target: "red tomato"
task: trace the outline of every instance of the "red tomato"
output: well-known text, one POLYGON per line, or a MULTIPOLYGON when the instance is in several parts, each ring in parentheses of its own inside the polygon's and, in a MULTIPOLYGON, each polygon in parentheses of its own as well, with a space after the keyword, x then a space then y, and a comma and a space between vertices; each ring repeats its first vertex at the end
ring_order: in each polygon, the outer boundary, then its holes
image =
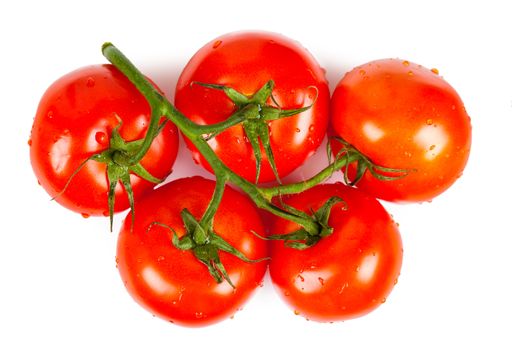
MULTIPOLYGON (((119 125, 119 117, 123 122, 118 132, 127 141, 144 138, 150 118, 150 107, 144 98, 129 81, 112 65, 96 65, 82 68, 65 75, 50 86, 41 99, 32 129, 30 142, 31 146, 30 153, 32 165, 39 182, 54 199, 64 206, 85 216, 94 215, 108 215, 108 187, 105 164, 90 160, 72 179, 65 191, 59 195, 72 175, 87 158, 108 148, 112 130, 119 125)), ((163 179, 170 173, 177 154, 178 142, 178 134, 175 125, 168 122, 140 163, 154 176, 163 179)), ((153 188, 154 184, 131 174, 131 181, 135 198, 153 188)), ((115 197, 115 211, 121 211, 129 207, 129 202, 123 186, 117 186, 115 197)))
MULTIPOLYGON (((266 261, 255 263, 247 263, 230 254, 219 252, 220 259, 236 289, 233 289, 226 280, 219 284, 210 275, 207 268, 195 258, 190 250, 185 251, 175 248, 171 242, 173 232, 167 228, 151 224, 158 222, 173 228, 179 237, 184 236, 184 228, 180 213, 186 207, 198 220, 202 216, 212 195, 215 182, 198 177, 192 177, 175 181, 158 188, 137 203, 134 227, 131 232, 131 216, 128 214, 119 236, 117 255, 118 268, 125 286, 134 299, 152 313, 164 319, 181 325, 194 326, 205 326, 229 317, 239 310, 252 293, 261 283, 267 267, 266 261)), ((227 186, 219 208, 214 218, 214 231, 251 260, 267 257, 267 243, 250 232, 264 233, 264 228, 256 208, 248 198, 227 186)))
POLYGON ((337 86, 332 98, 332 123, 336 134, 354 146, 378 165, 389 168, 408 169, 412 170, 405 178, 393 181, 381 181, 374 178, 367 172, 357 186, 378 198, 398 202, 408 202, 429 201, 447 189, 461 176, 469 156, 471 140, 471 123, 463 104, 457 93, 437 72, 409 62, 395 59, 384 59, 365 64, 347 73, 337 86))
MULTIPOLYGON (((246 95, 252 95, 271 79, 276 83, 272 95, 282 109, 294 109, 309 106, 316 100, 312 108, 295 116, 269 122, 270 132, 270 142, 279 176, 284 177, 303 163, 320 145, 324 137, 328 121, 329 90, 324 72, 308 51, 297 43, 281 35, 263 32, 236 32, 218 38, 207 44, 196 53, 185 67, 177 84, 175 100, 176 107, 194 122, 201 124, 213 124, 224 120, 235 111, 235 106, 222 91, 214 90, 192 83, 197 82, 227 85, 246 95)), ((241 125, 237 125, 213 138, 209 143, 216 153, 227 166, 241 176, 254 182, 256 174, 256 163, 253 149, 241 125)), ((275 179, 263 148, 260 149, 263 155, 259 182, 267 182, 275 179)), ((211 171, 207 162, 189 141, 188 144, 195 160, 211 171)))
MULTIPOLYGON (((397 226, 377 200, 357 190, 341 184, 324 184, 288 198, 284 202, 308 214, 311 209, 318 210, 330 197, 337 196, 343 199, 346 203, 338 203, 332 208, 328 223, 334 229, 332 234, 323 238, 315 245, 304 250, 295 250, 284 245, 282 241, 273 241, 269 268, 272 281, 281 297, 299 314, 309 319, 319 321, 339 321, 361 316, 373 310, 384 302, 396 283, 400 272, 403 253, 401 239, 397 226)), ((300 226, 287 220, 277 219, 272 228, 273 234, 285 234, 297 230, 300 226)))

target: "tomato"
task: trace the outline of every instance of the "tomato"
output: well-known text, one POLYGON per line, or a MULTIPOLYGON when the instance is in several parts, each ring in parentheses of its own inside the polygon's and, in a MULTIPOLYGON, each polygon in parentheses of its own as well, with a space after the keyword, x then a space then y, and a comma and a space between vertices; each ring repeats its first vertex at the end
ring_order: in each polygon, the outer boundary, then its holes
MULTIPOLYGON (((184 235, 184 225, 179 213, 186 207, 198 220, 202 216, 213 193, 215 182, 198 177, 192 177, 174 181, 156 189, 136 203, 135 224, 131 231, 131 215, 129 213, 120 232, 117 249, 117 260, 119 272, 128 291, 135 300, 153 314, 174 323, 189 326, 204 326, 217 322, 233 315, 245 302, 261 283, 267 267, 266 261, 247 263, 232 255, 220 251, 219 256, 235 288, 229 285, 226 280, 219 284, 215 282, 205 266, 196 259, 190 250, 179 250, 171 242, 173 232, 168 227, 172 228, 180 238, 184 235), (155 221, 168 226, 154 225, 155 221)), ((256 208, 252 202, 242 194, 230 188, 226 187, 219 209, 215 215, 213 225, 214 231, 250 259, 260 259, 268 256, 266 242, 251 232, 264 233, 264 228, 256 208)))
MULTIPOLYGON (((272 96, 282 109, 293 109, 305 107, 315 103, 309 110, 293 116, 269 122, 270 143, 278 174, 281 179, 303 163, 317 148, 323 140, 328 122, 329 91, 324 72, 309 52, 297 43, 281 35, 264 32, 236 32, 219 37, 207 44, 198 51, 187 64, 178 80, 175 98, 175 106, 189 118, 198 124, 213 124, 224 120, 236 110, 235 105, 223 92, 191 83, 196 82, 225 85, 249 96, 256 93, 269 80, 276 82, 272 96)), ((236 125, 210 140, 209 144, 224 163, 231 169, 244 178, 254 182, 256 178, 256 159, 250 141, 241 125, 236 125)), ((261 147, 262 159, 260 182, 271 181, 275 179, 266 154, 261 147)), ((194 160, 211 171, 207 162, 192 144, 188 141, 187 146, 192 150, 194 160)), ((272 99, 267 102, 273 104, 272 99)))
MULTIPOLYGON (((320 185, 299 194, 286 198, 284 203, 309 214, 311 209, 317 210, 330 198, 334 196, 342 198, 344 202, 333 205, 328 222, 329 226, 333 228, 333 233, 323 238, 316 244, 304 250, 298 250, 288 247, 281 241, 273 241, 269 269, 273 285, 282 298, 299 314, 309 319, 319 321, 339 321, 361 316, 373 310, 384 302, 396 283, 400 272, 403 252, 400 235, 396 224, 377 200, 356 189, 338 183, 320 185)), ((297 230, 299 225, 283 219, 277 219, 273 224, 271 232, 275 234, 286 234, 297 230)))
MULTIPOLYGON (((84 167, 74 175, 81 165, 87 158, 108 148, 113 129, 120 125, 119 133, 127 141, 144 138, 150 118, 150 107, 144 98, 129 81, 112 65, 95 65, 76 70, 62 77, 50 86, 41 99, 33 124, 30 141, 30 154, 32 166, 39 182, 48 193, 64 206, 85 216, 94 215, 108 215, 108 185, 105 164, 89 160, 84 167), (72 177, 64 192, 67 181, 72 177)), ((174 125, 167 123, 140 164, 154 176, 163 179, 170 173, 177 154, 178 142, 178 132, 174 125)), ((134 175, 130 175, 134 196, 138 197, 154 187, 153 183, 142 179, 134 175)), ((115 211, 122 211, 130 206, 124 186, 117 186, 115 194, 115 211)))
POLYGON ((390 181, 381 181, 376 179, 367 172, 357 186, 378 198, 396 202, 418 202, 431 200, 451 186, 462 174, 469 156, 471 141, 471 124, 461 99, 457 93, 437 72, 413 63, 396 59, 385 59, 368 63, 356 68, 345 75, 338 84, 332 97, 332 123, 335 133, 351 144, 378 165, 390 168, 409 169, 408 175, 398 180, 390 181))

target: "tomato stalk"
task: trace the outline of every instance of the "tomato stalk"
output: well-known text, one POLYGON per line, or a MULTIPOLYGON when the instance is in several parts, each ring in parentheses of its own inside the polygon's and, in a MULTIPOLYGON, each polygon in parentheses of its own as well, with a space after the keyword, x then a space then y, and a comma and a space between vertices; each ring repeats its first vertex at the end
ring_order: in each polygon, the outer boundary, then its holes
POLYGON ((219 238, 213 230, 213 219, 221 201, 226 183, 230 182, 247 194, 258 207, 284 219, 294 222, 302 227, 299 231, 281 238, 287 241, 304 241, 304 243, 294 242, 289 244, 301 250, 314 244, 331 232, 327 222, 332 206, 339 202, 339 198, 332 198, 318 211, 308 215, 285 205, 277 206, 271 200, 277 196, 302 192, 320 183, 337 171, 353 162, 362 161, 368 169, 373 169, 373 163, 346 142, 341 151, 329 165, 311 178, 301 182, 265 188, 251 182, 238 175, 226 166, 215 153, 208 143, 208 139, 235 125, 242 124, 254 150, 258 166, 261 159, 259 144, 260 140, 274 171, 278 179, 268 139, 268 121, 290 116, 308 110, 311 106, 293 110, 285 110, 266 104, 271 95, 274 83, 270 80, 252 96, 246 96, 229 87, 202 83, 195 83, 210 88, 222 90, 233 102, 237 108, 235 112, 223 122, 211 125, 200 125, 193 122, 176 109, 112 43, 105 43, 102 48, 104 56, 128 78, 148 101, 152 111, 152 118, 147 133, 138 150, 131 154, 127 154, 126 164, 135 164, 140 161, 158 133, 160 119, 164 117, 175 124, 185 137, 189 139, 211 166, 217 179, 214 193, 205 212, 199 222, 185 211, 181 213, 188 233, 180 244, 177 237, 172 239, 175 246, 193 250, 197 258, 206 265, 217 282, 223 278, 231 283, 218 258, 218 249, 228 251, 244 260, 241 253, 219 242, 219 238))
MULTIPOLYGON (((211 202, 201 222, 202 226, 211 221, 222 196, 221 189, 227 181, 238 187, 248 195, 258 207, 278 216, 296 223, 303 227, 309 232, 317 233, 321 230, 318 224, 312 218, 305 218, 273 204, 272 199, 278 195, 300 193, 320 183, 342 168, 355 161, 363 161, 366 166, 372 169, 381 170, 353 147, 345 142, 339 156, 330 164, 311 178, 301 182, 264 188, 258 186, 236 174, 223 163, 207 143, 208 137, 212 134, 219 133, 227 128, 258 117, 254 115, 256 106, 261 117, 266 120, 278 119, 278 115, 285 117, 307 110, 310 106, 294 110, 286 110, 266 105, 266 100, 270 97, 274 82, 269 81, 253 95, 248 97, 231 88, 220 85, 196 83, 210 88, 223 90, 239 108, 232 116, 221 122, 210 125, 200 125, 193 122, 176 109, 144 76, 129 60, 124 54, 111 43, 105 43, 102 47, 103 55, 128 78, 147 100, 152 110, 152 119, 146 135, 138 151, 128 161, 129 165, 141 159, 158 133, 158 122, 162 116, 174 123, 180 130, 194 145, 209 163, 220 185, 217 187, 211 202)), ((405 170, 399 170, 395 171, 403 174, 405 170)))
MULTIPOLYGON (((210 164, 218 180, 231 182, 247 194, 255 203, 259 207, 285 219, 295 222, 313 232, 319 230, 318 225, 311 220, 302 218, 271 203, 271 198, 262 194, 258 186, 239 176, 226 166, 216 155, 203 136, 206 133, 219 132, 230 126, 237 124, 248 119, 247 110, 253 109, 250 104, 238 111, 226 121, 212 125, 198 125, 186 117, 169 102, 117 48, 112 43, 105 43, 102 48, 104 56, 127 77, 148 101, 153 111, 157 110, 160 113, 151 113, 154 119, 160 119, 160 116, 165 116, 178 127, 183 134, 192 142, 210 164)), ((213 200, 206 213, 210 216, 217 208, 219 200, 214 193, 213 200)), ((149 129, 142 145, 150 144, 156 135, 149 129)), ((253 96, 261 98, 258 93, 253 96)), ((268 88, 268 83, 264 88, 268 88)))

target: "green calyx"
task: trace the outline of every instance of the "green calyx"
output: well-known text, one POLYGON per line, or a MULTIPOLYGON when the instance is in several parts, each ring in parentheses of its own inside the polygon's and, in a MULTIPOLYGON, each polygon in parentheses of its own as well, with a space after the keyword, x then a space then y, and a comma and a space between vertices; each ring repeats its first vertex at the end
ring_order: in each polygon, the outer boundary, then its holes
POLYGON ((235 256, 241 260, 248 263, 257 263, 268 259, 267 257, 254 260, 249 258, 226 241, 214 231, 211 224, 204 226, 185 208, 181 212, 181 217, 183 221, 186 232, 180 239, 173 228, 167 225, 156 222, 151 225, 158 225, 167 228, 173 232, 172 243, 177 249, 184 250, 191 250, 196 259, 207 267, 210 274, 217 283, 221 283, 225 279, 234 290, 236 288, 230 278, 219 256, 219 251, 223 251, 235 256))
MULTIPOLYGON (((391 168, 377 165, 353 146, 342 138, 340 137, 334 137, 331 142, 338 142, 341 146, 340 150, 334 155, 336 159, 347 158, 352 160, 346 162, 343 171, 344 181, 347 185, 352 186, 356 185, 362 178, 367 171, 369 171, 373 177, 381 181, 391 181, 403 178, 409 174, 414 169, 403 169, 391 168), (356 171, 354 177, 350 179, 348 169, 351 163, 356 162, 356 171)), ((328 153, 329 158, 333 152, 329 143, 328 153)))
MULTIPOLYGON (((227 119, 240 119, 247 138, 252 146, 256 162, 256 177, 255 182, 258 183, 261 170, 262 154, 262 148, 265 153, 273 173, 279 183, 281 183, 275 162, 273 152, 270 143, 270 137, 269 122, 279 119, 292 116, 308 110, 314 103, 306 107, 295 109, 281 109, 273 98, 272 93, 274 86, 274 82, 270 80, 251 96, 245 95, 230 87, 223 85, 195 82, 194 84, 209 88, 223 91, 228 98, 233 102, 236 107, 235 113, 227 119), (268 100, 272 100, 276 106, 269 105, 268 100)), ((209 140, 225 130, 226 129, 222 129, 215 132, 208 134, 205 139, 209 140)))
MULTIPOLYGON (((119 124, 112 130, 109 148, 99 153, 93 155, 89 157, 83 162, 80 165, 69 178, 64 188, 54 199, 65 191, 75 175, 91 160, 106 164, 106 172, 108 184, 108 204, 110 224, 110 229, 112 232, 115 201, 115 192, 116 186, 120 183, 123 185, 127 194, 132 215, 132 228, 134 222, 135 214, 133 190, 131 184, 130 174, 134 174, 147 181, 157 184, 164 180, 157 178, 152 175, 141 165, 139 161, 133 162, 134 156, 140 149, 145 139, 136 140, 128 142, 123 139, 119 133, 119 129, 122 124, 122 120, 118 118, 119 124)), ((157 135, 166 123, 164 121, 157 130, 157 135)))
POLYGON ((91 157, 91 159, 106 164, 108 185, 109 189, 108 194, 108 203, 110 223, 110 228, 112 231, 115 200, 115 189, 119 182, 123 185, 127 194, 132 215, 132 228, 134 222, 135 214, 133 190, 131 185, 130 174, 132 173, 147 181, 157 184, 163 181, 153 176, 138 162, 133 165, 131 160, 133 155, 139 150, 143 139, 130 142, 126 142, 119 133, 119 129, 123 123, 119 119, 119 123, 112 131, 110 142, 110 147, 106 150, 91 157))
POLYGON ((328 222, 333 206, 344 201, 340 198, 335 196, 330 198, 316 211, 311 210, 311 216, 305 213, 281 202, 281 204, 287 211, 305 219, 311 220, 316 223, 317 230, 308 230, 303 227, 293 232, 286 234, 279 234, 271 235, 262 239, 273 240, 282 240, 286 246, 299 250, 303 250, 315 245, 323 238, 332 234, 333 228, 329 226, 328 222))

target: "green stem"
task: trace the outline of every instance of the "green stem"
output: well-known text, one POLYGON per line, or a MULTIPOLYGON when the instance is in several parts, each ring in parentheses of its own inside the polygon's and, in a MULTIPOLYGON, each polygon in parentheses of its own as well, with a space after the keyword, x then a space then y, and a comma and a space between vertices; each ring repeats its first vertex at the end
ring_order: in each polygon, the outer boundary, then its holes
POLYGON ((201 219, 200 224, 205 230, 212 229, 214 216, 219 206, 224 192, 225 186, 225 182, 226 182, 225 178, 222 174, 216 175, 216 184, 213 195, 207 208, 201 219))
POLYGON ((332 175, 332 174, 348 164, 358 159, 359 155, 351 152, 348 156, 341 157, 312 177, 301 182, 293 183, 266 188, 259 188, 259 190, 265 198, 270 199, 279 195, 294 194, 302 192, 315 186, 321 183, 332 175))
POLYGON ((201 125, 198 124, 196 128, 197 129, 197 133, 202 135, 207 134, 216 134, 221 132, 232 126, 239 124, 247 119, 251 116, 258 112, 255 108, 257 108, 253 105, 247 105, 247 106, 239 110, 227 119, 221 122, 215 124, 201 125))
POLYGON ((161 94, 128 59, 128 58, 111 43, 105 43, 102 47, 103 55, 127 77, 138 89, 149 103, 151 110, 151 118, 145 138, 137 152, 132 156, 125 160, 127 166, 131 166, 140 162, 151 146, 159 131, 159 123, 162 115, 161 111, 162 101, 166 99, 161 94), (135 73, 137 74, 126 74, 129 72, 135 73))
MULTIPOLYGON (((216 175, 221 177, 221 182, 229 181, 237 186, 249 196, 257 206, 287 220, 293 221, 302 226, 309 232, 319 231, 320 227, 313 221, 286 211, 272 204, 268 195, 264 195, 257 186, 234 173, 217 156, 202 136, 206 133, 219 131, 219 125, 230 125, 240 118, 243 120, 245 111, 241 113, 232 120, 210 126, 200 125, 193 122, 176 109, 144 76, 112 43, 105 43, 102 49, 104 56, 128 78, 147 100, 152 109, 152 118, 148 132, 141 146, 135 157, 142 158, 154 139, 153 130, 156 123, 156 131, 160 117, 164 116, 171 120, 194 145, 210 165, 216 175)), ((216 197, 210 202, 205 220, 201 220, 203 224, 212 214, 220 199, 222 193, 218 189, 216 197)), ((130 161, 134 162, 135 158, 130 161)))

